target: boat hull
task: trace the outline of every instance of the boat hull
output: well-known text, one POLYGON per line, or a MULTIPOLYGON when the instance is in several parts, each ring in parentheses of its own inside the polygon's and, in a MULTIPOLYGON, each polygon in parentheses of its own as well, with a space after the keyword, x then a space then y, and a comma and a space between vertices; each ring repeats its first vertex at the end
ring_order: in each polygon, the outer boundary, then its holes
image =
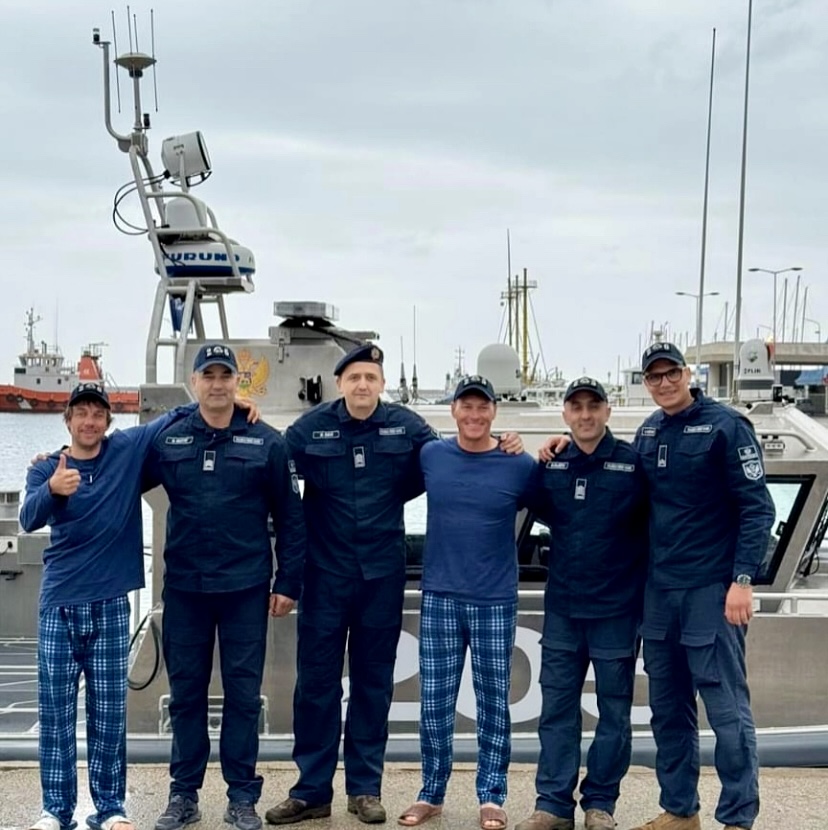
MULTIPOLYGON (((62 392, 36 391, 12 385, 0 385, 0 412, 5 413, 54 414, 62 412, 68 403, 70 392, 62 392)), ((108 392, 113 413, 138 413, 140 408, 139 390, 119 390, 108 392)))

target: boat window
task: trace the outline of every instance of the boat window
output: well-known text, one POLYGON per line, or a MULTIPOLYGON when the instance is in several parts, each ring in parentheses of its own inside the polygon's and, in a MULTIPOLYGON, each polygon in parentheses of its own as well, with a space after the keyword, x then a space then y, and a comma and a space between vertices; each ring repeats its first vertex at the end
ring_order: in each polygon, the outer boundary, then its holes
POLYGON ((826 531, 828 531, 828 496, 823 503, 818 519, 813 528, 805 549, 798 571, 801 576, 808 577, 818 572, 821 564, 828 562, 828 551, 822 549, 825 542, 826 531))
POLYGON ((814 476, 795 476, 767 475, 768 489, 773 500, 776 514, 765 557, 759 570, 755 582, 760 585, 772 584, 791 538, 814 480, 814 476))

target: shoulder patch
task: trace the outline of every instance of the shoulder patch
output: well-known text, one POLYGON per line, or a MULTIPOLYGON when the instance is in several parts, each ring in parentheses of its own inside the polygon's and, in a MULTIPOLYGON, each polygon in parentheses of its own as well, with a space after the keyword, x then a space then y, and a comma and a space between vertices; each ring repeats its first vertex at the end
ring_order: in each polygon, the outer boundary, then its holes
POLYGON ((743 473, 747 479, 755 481, 760 480, 764 474, 763 468, 761 462, 757 459, 754 460, 746 461, 742 464, 743 473))
POLYGON ((643 427, 640 433, 642 437, 656 437, 657 433, 657 429, 654 427, 643 427))
POLYGON ((605 470, 630 473, 635 471, 635 464, 631 464, 618 462, 611 462, 609 461, 604 463, 603 467, 605 470))
POLYGON ((699 425, 688 425, 684 427, 683 434, 702 434, 711 433, 713 429, 713 424, 701 424, 699 425))
POLYGON ((569 465, 569 461, 553 461, 546 462, 546 469, 555 470, 564 470, 568 469, 569 465))
POLYGON ((233 435, 233 443, 238 444, 247 445, 264 446, 264 439, 250 436, 243 436, 233 435))
POLYGON ((313 431, 312 436, 313 440, 323 440, 340 439, 340 430, 321 430, 319 431, 313 431))
POLYGON ((740 461, 745 461, 759 458, 759 456, 757 448, 753 446, 738 447, 738 453, 740 461))
POLYGON ((396 427, 382 427, 378 428, 378 434, 382 436, 389 436, 406 435, 406 426, 398 426, 396 427))
POLYGON ((194 436, 191 435, 187 436, 165 436, 165 444, 170 445, 187 445, 192 444, 194 440, 194 436))

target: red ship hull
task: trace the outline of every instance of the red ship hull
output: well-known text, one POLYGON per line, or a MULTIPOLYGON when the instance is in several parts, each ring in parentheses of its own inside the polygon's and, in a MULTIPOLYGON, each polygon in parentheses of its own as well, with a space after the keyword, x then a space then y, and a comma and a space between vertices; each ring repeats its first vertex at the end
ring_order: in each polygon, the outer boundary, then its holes
MULTIPOLYGON (((53 414, 63 412, 68 402, 69 392, 52 392, 31 390, 11 385, 0 385, 0 412, 5 413, 17 412, 53 414)), ((138 413, 140 407, 138 390, 124 390, 114 391, 107 390, 113 413, 138 413)))

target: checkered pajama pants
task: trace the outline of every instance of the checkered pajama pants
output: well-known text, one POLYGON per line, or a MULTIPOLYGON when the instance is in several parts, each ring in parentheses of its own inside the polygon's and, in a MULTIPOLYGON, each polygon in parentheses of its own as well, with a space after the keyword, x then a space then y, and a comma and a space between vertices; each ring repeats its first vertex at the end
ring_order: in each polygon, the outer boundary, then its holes
POLYGON ((76 736, 77 704, 80 674, 85 676, 88 765, 90 790, 99 822, 114 814, 123 814, 126 783, 126 702, 129 635, 129 603, 126 595, 114 599, 69 606, 40 609, 38 640, 39 759, 44 810, 59 819, 62 827, 69 827, 77 803, 76 736))
POLYGON ((423 772, 423 787, 417 799, 433 804, 442 804, 452 767, 453 743, 456 704, 467 648, 471 655, 472 680, 476 699, 478 755, 476 786, 479 803, 504 804, 507 792, 507 774, 511 750, 509 699, 512 657, 515 635, 517 603, 485 606, 473 605, 427 592, 423 594, 420 629, 420 665, 421 709, 420 732, 423 772))

